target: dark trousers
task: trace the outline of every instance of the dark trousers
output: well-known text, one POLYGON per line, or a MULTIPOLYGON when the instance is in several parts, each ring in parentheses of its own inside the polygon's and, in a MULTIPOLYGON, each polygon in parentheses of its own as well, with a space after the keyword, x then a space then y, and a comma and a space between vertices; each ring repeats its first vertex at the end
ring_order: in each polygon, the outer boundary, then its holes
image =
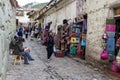
POLYGON ((50 59, 53 53, 53 47, 48 47, 47 50, 47 59, 50 59))
POLYGON ((81 46, 82 51, 83 55, 84 58, 85 56, 86 46, 81 46))
POLYGON ((38 33, 35 33, 34 36, 36 39, 38 35, 38 33))
POLYGON ((28 34, 25 34, 26 40, 28 38, 28 34))
POLYGON ((117 56, 119 52, 120 47, 116 46, 115 52, 115 56, 117 56))

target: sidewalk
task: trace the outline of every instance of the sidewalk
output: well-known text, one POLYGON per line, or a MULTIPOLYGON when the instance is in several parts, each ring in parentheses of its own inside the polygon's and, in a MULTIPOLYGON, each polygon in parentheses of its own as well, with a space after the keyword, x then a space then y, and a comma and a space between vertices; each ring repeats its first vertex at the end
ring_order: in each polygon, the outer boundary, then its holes
POLYGON ((24 45, 29 47, 31 49, 31 53, 30 53, 35 60, 36 61, 31 61, 29 65, 23 65, 25 64, 19 65, 15 65, 14 67, 13 62, 13 55, 10 55, 9 58, 9 62, 7 76, 6 80, 120 80, 118 79, 117 79, 103 73, 100 73, 92 69, 81 63, 77 62, 74 60, 67 57, 61 58, 57 58, 53 56, 52 55, 52 59, 48 64, 47 58, 46 60, 47 56, 46 50, 44 46, 40 45, 40 43, 35 40, 34 41, 30 41, 29 39, 27 40, 26 41, 24 45))

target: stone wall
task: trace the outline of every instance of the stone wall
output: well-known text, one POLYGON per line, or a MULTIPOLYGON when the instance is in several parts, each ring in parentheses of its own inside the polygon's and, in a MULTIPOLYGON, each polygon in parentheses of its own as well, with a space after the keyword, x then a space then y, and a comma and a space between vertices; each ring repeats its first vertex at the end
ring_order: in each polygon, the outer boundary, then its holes
POLYGON ((10 2, 11 1, 5 0, 0 0, 0 80, 5 80, 6 72, 7 63, 8 59, 9 49, 9 43, 11 38, 15 32, 16 30, 16 25, 15 12, 15 8, 13 7, 12 6, 10 2))
POLYGON ((97 65, 97 61, 100 62, 105 62, 105 64, 109 62, 103 61, 100 59, 100 54, 102 50, 101 46, 102 38, 101 39, 103 32, 104 34, 106 23, 106 18, 111 17, 113 17, 114 16, 113 11, 114 10, 110 9, 111 4, 120 2, 120 1, 116 0, 91 0, 93 1, 89 0, 86 0, 87 11, 88 17, 88 25, 87 40, 87 45, 86 54, 86 58, 89 63, 94 63, 94 61, 96 61, 95 65, 97 65), (90 60, 93 59, 95 60, 90 60))

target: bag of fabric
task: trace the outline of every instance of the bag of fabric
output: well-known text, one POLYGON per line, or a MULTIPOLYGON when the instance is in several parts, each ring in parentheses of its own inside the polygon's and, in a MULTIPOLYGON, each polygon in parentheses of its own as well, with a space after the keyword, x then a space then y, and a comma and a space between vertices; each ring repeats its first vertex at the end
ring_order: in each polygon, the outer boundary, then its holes
POLYGON ((107 32, 109 38, 110 37, 115 37, 115 32, 107 32))
POLYGON ((65 43, 65 40, 63 39, 60 40, 61 43, 65 43))
POLYGON ((79 43, 80 42, 80 38, 76 38, 76 43, 79 43))
POLYGON ((86 41, 83 39, 82 38, 81 45, 82 46, 86 46, 86 41))
POLYGON ((120 37, 118 40, 117 38, 116 46, 120 47, 120 37))
POLYGON ((82 51, 78 50, 80 51, 77 51, 77 55, 79 56, 83 56, 83 55, 82 51))
POLYGON ((106 24, 115 24, 115 19, 111 19, 113 18, 109 19, 106 19, 106 24))
POLYGON ((76 37, 80 37, 80 33, 76 33, 76 37))
POLYGON ((107 40, 108 38, 108 34, 106 32, 102 35, 102 39, 107 40))
POLYGON ((102 48, 105 49, 106 49, 106 45, 107 46, 105 42, 102 42, 102 48))
POLYGON ((106 27, 106 32, 115 32, 116 28, 116 25, 114 24, 107 24, 106 27))
POLYGON ((76 43, 76 37, 71 37, 71 43, 76 43))
POLYGON ((70 50, 70 54, 73 55, 77 53, 77 51, 75 47, 72 47, 70 50))
POLYGON ((115 38, 108 38, 107 41, 107 50, 110 51, 115 51, 115 38))
POLYGON ((67 40, 67 44, 69 45, 70 44, 70 40, 67 40))
POLYGON ((105 50, 101 52, 100 58, 103 59, 108 59, 108 52, 109 51, 105 50))
POLYGON ((72 33, 72 37, 76 37, 76 33, 72 33))
POLYGON ((116 59, 114 54, 109 54, 109 61, 111 61, 111 62, 115 60, 116 59))
POLYGON ((72 32, 75 33, 76 32, 76 28, 72 28, 72 32))
POLYGON ((115 72, 119 72, 120 70, 118 66, 116 61, 113 61, 111 66, 111 70, 115 72))

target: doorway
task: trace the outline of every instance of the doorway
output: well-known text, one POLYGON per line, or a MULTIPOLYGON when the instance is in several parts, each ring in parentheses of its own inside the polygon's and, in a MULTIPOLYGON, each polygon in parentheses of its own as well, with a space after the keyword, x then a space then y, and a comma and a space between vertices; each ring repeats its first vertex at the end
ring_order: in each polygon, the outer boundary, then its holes
MULTIPOLYGON (((115 17, 116 22, 116 26, 115 37, 115 43, 117 43, 117 41, 120 37, 120 17, 115 17)), ((118 54, 120 57, 119 49, 116 45, 115 50, 115 55, 117 58, 118 54)))

